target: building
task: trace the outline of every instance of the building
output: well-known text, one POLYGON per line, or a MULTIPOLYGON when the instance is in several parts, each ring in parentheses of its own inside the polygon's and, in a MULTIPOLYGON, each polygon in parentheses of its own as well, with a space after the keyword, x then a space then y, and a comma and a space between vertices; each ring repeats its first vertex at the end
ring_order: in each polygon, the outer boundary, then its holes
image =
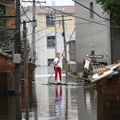
MULTIPOLYGON (((56 22, 57 36, 56 34, 57 42, 57 51, 61 53, 64 49, 64 44, 62 35, 63 31, 62 26, 62 21, 61 12, 57 12, 60 11, 74 15, 74 6, 49 6, 52 8, 46 7, 36 6, 35 13, 37 22, 36 33, 36 53, 36 64, 42 66, 46 66, 50 65, 53 61, 55 57, 55 29, 54 14, 53 10, 57 9, 56 16, 56 22), (52 15, 51 13, 52 10, 52 15)), ((68 41, 71 34, 75 27, 75 24, 74 17, 70 16, 67 14, 63 15, 65 16, 64 19, 73 19, 71 20, 66 20, 65 23, 66 38, 66 42, 68 41)), ((27 7, 21 10, 21 20, 24 20, 29 21, 29 19, 32 20, 32 7, 30 6, 27 7)), ((27 26, 28 34, 27 32, 27 37, 29 40, 31 45, 32 35, 32 31, 33 23, 28 23, 27 26)), ((69 48, 67 48, 67 54, 69 60, 69 48)), ((75 39, 75 33, 72 38, 73 39, 75 39)))
MULTIPOLYGON (((109 64, 112 63, 116 62, 115 61, 120 59, 120 38, 120 30, 115 28, 110 22, 110 21, 103 19, 99 17, 92 12, 91 12, 87 9, 75 3, 75 16, 83 17, 84 18, 88 20, 93 21, 91 22, 89 22, 76 17, 75 21, 76 31, 75 37, 76 43, 76 55, 77 71, 81 71, 82 69, 83 59, 88 55, 105 55, 107 60, 109 64), (95 23, 91 23, 94 22, 97 22, 95 23)), ((78 2, 89 8, 97 13, 101 16, 108 19, 111 17, 106 13, 102 14, 103 11, 100 4, 96 4, 95 0, 79 0, 76 2, 78 2)))
POLYGON ((15 3, 14 5, 15 1, 16 0, 9 0, 9 2, 3 1, 0 2, 0 14, 3 19, 4 15, 5 14, 6 14, 10 12, 11 14, 11 16, 8 16, 11 18, 13 18, 7 22, 7 26, 9 26, 8 30, 15 30, 15 11, 16 13, 15 7, 15 3))

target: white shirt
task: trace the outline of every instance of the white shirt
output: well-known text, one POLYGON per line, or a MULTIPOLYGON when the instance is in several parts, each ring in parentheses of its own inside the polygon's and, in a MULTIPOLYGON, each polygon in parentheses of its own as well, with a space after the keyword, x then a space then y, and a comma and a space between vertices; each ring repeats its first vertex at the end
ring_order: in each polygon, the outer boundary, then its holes
POLYGON ((60 61, 59 58, 56 57, 54 60, 55 63, 57 63, 59 59, 59 62, 57 66, 56 64, 55 67, 60 67, 62 70, 62 63, 63 57, 61 57, 60 61))

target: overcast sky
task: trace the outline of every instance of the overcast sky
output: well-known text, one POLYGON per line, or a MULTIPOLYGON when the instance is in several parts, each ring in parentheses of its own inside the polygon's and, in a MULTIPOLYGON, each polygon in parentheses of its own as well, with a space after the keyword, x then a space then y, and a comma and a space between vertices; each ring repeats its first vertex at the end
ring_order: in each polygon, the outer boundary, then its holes
POLYGON ((68 5, 74 5, 74 2, 71 0, 46 0, 47 4, 50 5, 51 5, 52 1, 55 1, 56 6, 61 5, 63 6, 68 5))
MULTIPOLYGON (((74 5, 74 2, 72 0, 38 0, 38 1, 46 1, 46 3, 50 6, 51 6, 52 3, 52 1, 54 1, 56 6, 65 6, 68 5, 69 6, 69 5, 74 5)), ((24 1, 29 1, 29 0, 24 0, 24 1)), ((31 5, 31 4, 27 3, 28 4, 31 5)), ((30 0, 31 2, 32 0, 30 0)), ((22 0, 21 0, 22 1, 22 0)), ((37 1, 37 0, 36 1, 37 1)), ((44 4, 43 5, 44 5, 44 4)))

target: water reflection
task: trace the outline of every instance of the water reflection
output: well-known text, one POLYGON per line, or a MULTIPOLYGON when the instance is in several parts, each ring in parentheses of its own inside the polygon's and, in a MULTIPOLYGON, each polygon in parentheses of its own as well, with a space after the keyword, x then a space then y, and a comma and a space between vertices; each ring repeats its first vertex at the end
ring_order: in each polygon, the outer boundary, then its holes
POLYGON ((56 115, 58 118, 63 116, 64 111, 63 106, 62 93, 62 86, 58 87, 60 86, 55 86, 56 99, 55 104, 56 111, 56 115), (59 94, 58 91, 58 90, 60 90, 59 94))
POLYGON ((21 113, 21 99, 19 95, 15 96, 4 96, 0 97, 0 120, 22 120, 21 113))
POLYGON ((95 89, 94 91, 94 87, 87 85, 82 86, 84 87, 79 87, 77 92, 78 94, 78 103, 79 101, 78 105, 78 109, 79 113, 78 116, 79 120, 84 120, 82 119, 87 120, 97 120, 97 94, 95 89))
MULTIPOLYGON (((33 83, 33 87, 26 89, 22 92, 21 96, 16 96, 0 97, 0 103, 1 101, 0 108, 0 120, 97 120, 97 93, 95 89, 93 87, 83 83, 82 82, 80 86, 58 86, 52 85, 48 86, 46 85, 42 85, 45 81, 47 82, 49 78, 50 77, 45 77, 41 78, 37 77, 35 82, 33 83)), ((37 75, 40 71, 42 75, 43 74, 42 70, 40 70, 44 68, 39 68, 37 72, 37 75)), ((76 81, 76 79, 74 79, 70 78, 71 82, 76 81)), ((65 81, 65 77, 63 77, 64 82, 65 81)), ((45 73, 48 74, 49 70, 45 73)), ((54 80, 54 77, 51 79, 54 80)))

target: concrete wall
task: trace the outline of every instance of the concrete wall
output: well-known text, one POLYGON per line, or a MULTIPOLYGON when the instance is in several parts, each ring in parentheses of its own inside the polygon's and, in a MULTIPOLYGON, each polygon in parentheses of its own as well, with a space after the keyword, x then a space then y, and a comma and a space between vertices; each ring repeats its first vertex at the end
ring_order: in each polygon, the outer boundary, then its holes
POLYGON ((112 60, 111 58, 112 63, 113 63, 118 60, 120 60, 120 51, 119 53, 120 49, 120 27, 119 29, 113 26, 115 25, 111 24, 111 56, 112 60))
POLYGON ((111 49, 112 53, 111 51, 112 60, 111 58, 112 62, 113 63, 118 60, 120 60, 120 40, 112 40, 111 43, 111 49))
MULTIPOLYGON (((36 49, 37 57, 36 64, 42 66, 47 66, 48 64, 48 59, 54 59, 55 57, 55 48, 51 49, 48 49, 47 46, 47 36, 53 36, 55 35, 54 30, 56 28, 52 27, 48 28, 49 29, 42 30, 43 29, 47 27, 46 24, 46 14, 36 14, 37 25, 36 30, 36 49), (40 30, 42 31, 38 32, 37 31, 38 31, 40 30)), ((62 29, 62 23, 58 23, 57 26, 57 44, 58 42, 57 46, 58 52, 62 53, 64 49, 64 44, 62 34, 63 30, 62 29)), ((68 41, 71 34, 75 27, 74 18, 72 18, 73 20, 71 21, 69 21, 65 22, 66 34, 66 42, 68 41)), ((32 24, 30 23, 27 24, 28 31, 28 35, 31 33, 32 33, 32 24)), ((31 20, 32 18, 32 11, 28 10, 26 13, 29 17, 31 20)), ((27 20, 26 16, 25 15, 24 13, 21 17, 21 19, 23 19, 27 20)), ((29 41, 30 41, 31 44, 32 36, 32 35, 29 36, 27 36, 29 41)), ((69 59, 69 47, 67 47, 67 51, 68 61, 69 59)), ((65 19, 72 19, 71 18, 72 17, 65 17, 65 19)), ((70 39, 75 39, 75 33, 72 38, 70 39)), ((23 29, 21 26, 21 30, 23 29)))
MULTIPOLYGON (((109 21, 107 21, 103 19, 100 18, 94 14, 94 16, 91 20, 90 15, 90 11, 82 7, 77 4, 75 4, 75 15, 81 17, 82 17, 89 20, 101 23, 101 24, 105 24, 106 26, 101 25, 92 23, 76 18, 75 21, 76 31, 75 35, 76 45, 76 57, 77 67, 77 71, 81 71, 82 69, 82 64, 84 57, 86 57, 87 54, 91 54, 91 51, 94 51, 95 53, 95 55, 101 55, 106 54, 109 56, 107 57, 108 63, 111 63, 111 59, 110 42, 110 25, 109 21)), ((104 15, 102 14, 103 10, 102 10, 100 5, 96 4, 95 5, 95 0, 79 0, 77 1, 84 5, 90 8, 90 2, 93 2, 93 5, 94 11, 98 13, 98 14, 107 18, 109 18, 109 16, 105 14, 104 15)))

